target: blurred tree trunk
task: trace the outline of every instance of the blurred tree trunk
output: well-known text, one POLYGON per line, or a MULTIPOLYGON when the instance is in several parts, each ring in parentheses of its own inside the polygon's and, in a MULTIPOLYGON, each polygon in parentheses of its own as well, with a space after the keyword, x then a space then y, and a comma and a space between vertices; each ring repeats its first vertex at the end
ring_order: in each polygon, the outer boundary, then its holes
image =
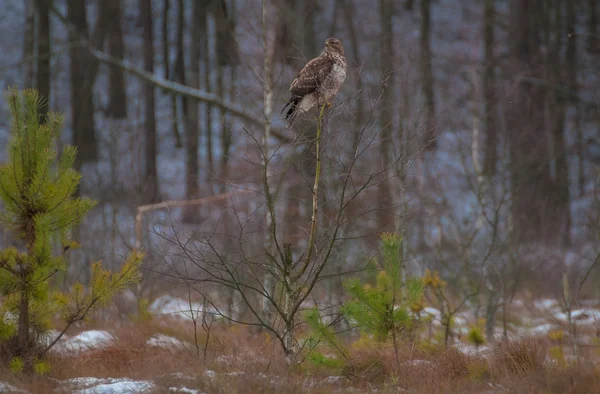
MULTIPOLYGON (((170 0, 164 0, 163 8, 162 27, 162 38, 163 60, 163 64, 165 72, 165 79, 170 80, 177 80, 176 76, 172 75, 170 66, 169 45, 169 32, 168 28, 169 24, 169 18, 170 0)), ((176 148, 180 148, 184 145, 182 143, 178 125, 179 119, 177 108, 178 96, 176 95, 170 95, 172 116, 171 123, 172 130, 174 135, 176 148)), ((179 26, 178 28, 178 34, 179 32, 179 26)))
MULTIPOLYGON (((157 169, 157 141, 156 130, 155 107, 155 88, 153 84, 145 83, 143 91, 145 106, 145 169, 144 192, 145 198, 147 202, 151 202, 156 201, 159 197, 159 193, 157 169)), ((152 0, 140 0, 140 18, 143 31, 144 53, 144 69, 150 73, 154 73, 154 52, 153 27, 152 0)))
POLYGON ((567 0, 566 20, 567 40, 567 45, 565 57, 567 85, 571 95, 570 101, 573 106, 574 112, 574 124, 576 143, 576 152, 578 164, 577 172, 578 188, 579 195, 583 196, 585 189, 584 143, 584 139, 581 124, 581 112, 578 98, 577 69, 578 64, 577 57, 577 49, 578 37, 576 32, 577 16, 576 3, 567 0))
POLYGON ((304 0, 303 8, 301 9, 304 21, 302 25, 303 35, 303 41, 305 52, 309 58, 317 55, 319 51, 318 45, 316 25, 316 18, 321 12, 319 0, 304 0))
MULTIPOLYGON (((186 78, 184 54, 184 50, 185 12, 185 7, 184 0, 178 0, 177 28, 176 47, 176 59, 174 67, 174 80, 185 85, 186 78)), ((188 96, 181 96, 182 107, 182 111, 185 117, 188 109, 188 96)))
POLYGON ((25 7, 26 12, 24 33, 23 58, 24 80, 24 86, 28 88, 34 87, 35 81, 35 62, 34 58, 35 52, 35 9, 34 0, 26 0, 25 7))
POLYGON ((393 141, 391 137, 391 131, 393 127, 394 78, 394 61, 392 19, 392 6, 393 2, 390 0, 379 0, 381 27, 380 44, 381 42, 380 56, 381 72, 383 76, 384 80, 382 84, 384 89, 382 97, 380 121, 381 135, 380 149, 384 173, 382 174, 384 178, 379 184, 378 197, 378 227, 379 231, 394 231, 394 219, 393 210, 391 207, 392 202, 389 177, 390 170, 388 168, 391 162, 390 157, 390 151, 393 141))
MULTIPOLYGON (((566 6, 566 45, 565 62, 567 85, 570 92, 570 96, 565 97, 565 110, 566 112, 568 103, 572 103, 574 111, 574 120, 575 138, 579 147, 583 146, 583 139, 579 119, 579 110, 578 101, 575 97, 577 94, 577 40, 576 30, 577 16, 576 6, 574 1, 565 0, 566 6)), ((560 201, 562 203, 565 217, 565 243, 570 244, 571 215, 570 212, 569 173, 567 157, 567 153, 566 132, 563 125, 562 135, 563 149, 561 171, 557 175, 562 198, 560 201)), ((583 166, 579 166, 580 182, 584 182, 584 177, 583 166)), ((579 158, 582 157, 581 150, 579 158)), ((560 32, 562 35, 562 28, 560 32)), ((558 71, 560 76, 560 69, 558 71)))
MULTIPOLYGON (((106 2, 107 12, 109 17, 107 21, 107 37, 108 53, 112 56, 119 59, 123 59, 125 49, 123 37, 123 15, 121 7, 121 0, 102 0, 106 2)), ((109 69, 109 101, 107 115, 112 118, 123 119, 127 118, 127 98, 124 74, 123 70, 119 67, 110 64, 109 69)))
POLYGON ((37 25, 36 34, 37 49, 35 59, 37 65, 36 70, 35 86, 43 99, 43 103, 40 107, 39 112, 42 117, 42 121, 45 121, 45 116, 48 111, 50 96, 50 79, 51 69, 50 71, 51 45, 50 20, 49 15, 49 2, 52 0, 36 0, 37 25))
MULTIPOLYGON (((352 1, 346 0, 342 0, 342 4, 340 6, 344 15, 344 21, 347 27, 350 40, 350 46, 352 53, 352 62, 356 65, 362 65, 362 60, 359 48, 359 42, 355 25, 353 22, 356 17, 356 8, 352 1)), ((357 75, 356 86, 355 91, 360 92, 356 102, 356 118, 354 123, 353 142, 353 151, 355 151, 360 139, 360 135, 363 125, 365 115, 364 107, 365 109, 363 92, 364 86, 362 75, 357 75)))
MULTIPOLYGON (((73 145, 78 147, 78 154, 76 158, 75 166, 78 170, 82 163, 96 161, 98 155, 94 121, 93 88, 97 66, 97 62, 92 59, 85 46, 78 44, 81 36, 88 39, 89 35, 86 1, 77 0, 67 0, 67 10, 68 18, 76 30, 69 30, 69 41, 73 43, 70 52, 71 109, 73 145)), ((103 37, 102 31, 97 30, 92 43, 96 43, 103 37)))
MULTIPOLYGON (((225 99, 224 74, 228 69, 233 70, 239 63, 239 56, 237 42, 235 35, 235 21, 224 0, 219 0, 213 6, 211 10, 215 23, 217 42, 216 54, 217 60, 217 94, 221 99, 225 99)), ((231 131, 227 123, 226 112, 221 108, 219 109, 220 117, 221 155, 221 185, 220 189, 225 193, 225 183, 228 177, 228 166, 229 152, 232 141, 231 131)), ((233 85, 234 81, 230 80, 233 85)))
MULTIPOLYGON (((195 100, 187 99, 186 130, 186 199, 192 199, 200 197, 199 184, 199 162, 198 158, 199 136, 199 103, 195 100)), ((192 39, 190 43, 189 54, 189 68, 187 74, 187 85, 197 88, 200 86, 200 61, 203 29, 203 25, 206 17, 205 11, 205 6, 198 2, 193 2, 191 23, 190 30, 192 39)), ((183 220, 190 223, 195 222, 199 219, 198 211, 197 207, 190 207, 183 212, 185 212, 183 220)))
POLYGON ((430 38, 431 32, 431 0, 421 0, 421 23, 420 46, 420 63, 423 93, 425 101, 426 120, 424 135, 424 143, 427 150, 434 150, 436 147, 436 125, 435 120, 434 81, 432 67, 431 40, 430 38))
POLYGON ((511 21, 509 32, 509 55, 512 61, 507 72, 514 80, 515 87, 508 98, 506 119, 507 135, 511 159, 509 167, 511 176, 512 198, 511 210, 513 227, 511 236, 514 243, 529 242, 554 239, 559 233, 551 222, 555 216, 555 202, 552 196, 552 182, 549 169, 550 159, 544 115, 546 96, 544 87, 526 80, 528 78, 543 80, 544 74, 541 39, 540 34, 544 29, 537 2, 525 0, 511 0, 509 4, 509 17, 511 21))
MULTIPOLYGON (((212 69, 211 59, 209 50, 210 45, 207 16, 207 5, 204 5, 201 13, 196 16, 197 20, 194 22, 199 25, 197 32, 199 34, 198 39, 201 43, 200 54, 200 58, 202 62, 203 70, 203 88, 207 93, 212 93, 211 73, 212 69)), ((213 106, 208 103, 204 103, 204 120, 205 140, 207 151, 207 180, 211 181, 213 173, 213 139, 212 126, 213 122, 212 115, 213 106)), ((213 0, 208 5, 210 6, 213 0)))
POLYGON ((483 131, 485 138, 483 173, 488 176, 494 175, 496 171, 497 153, 496 107, 496 89, 495 64, 496 60, 494 54, 494 31, 495 11, 494 0, 485 0, 484 11, 483 36, 484 38, 484 68, 482 84, 484 98, 483 131))
POLYGON ((276 60, 285 62, 286 64, 300 66, 318 54, 319 46, 316 38, 317 34, 315 27, 315 17, 321 13, 321 8, 318 0, 279 0, 277 3, 279 19, 278 17, 275 46, 276 50, 280 57, 276 60))
MULTIPOLYGON (((552 145, 553 150, 552 155, 555 165, 555 178, 553 183, 552 204, 558 209, 553 214, 556 227, 554 229, 558 236, 561 245, 566 246, 569 242, 569 224, 570 220, 569 209, 569 190, 568 167, 566 156, 565 127, 566 109, 568 101, 568 95, 564 91, 556 89, 547 89, 551 123, 552 145)), ((569 82, 564 79, 563 67, 566 63, 562 62, 563 40, 567 33, 563 29, 562 7, 564 0, 554 0, 551 10, 550 18, 548 22, 552 37, 552 41, 549 46, 547 65, 547 77, 553 86, 564 86, 569 82)))
POLYGON ((588 17, 587 48, 588 52, 596 54, 600 53, 600 37, 598 37, 598 7, 597 0, 588 0, 589 9, 588 10, 588 17))

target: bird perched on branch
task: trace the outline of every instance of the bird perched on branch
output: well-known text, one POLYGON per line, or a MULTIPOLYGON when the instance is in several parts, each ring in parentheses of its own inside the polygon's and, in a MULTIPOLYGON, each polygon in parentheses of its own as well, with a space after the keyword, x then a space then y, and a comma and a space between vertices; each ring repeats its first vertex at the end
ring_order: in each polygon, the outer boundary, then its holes
POLYGON ((308 62, 293 81, 290 87, 290 98, 282 110, 282 114, 289 106, 289 109, 284 118, 289 122, 287 127, 291 127, 297 116, 300 113, 306 112, 316 105, 326 104, 331 107, 329 99, 336 94, 342 85, 345 79, 347 66, 344 54, 344 49, 341 41, 335 38, 330 38, 325 41, 325 47, 322 53, 317 57, 308 62))

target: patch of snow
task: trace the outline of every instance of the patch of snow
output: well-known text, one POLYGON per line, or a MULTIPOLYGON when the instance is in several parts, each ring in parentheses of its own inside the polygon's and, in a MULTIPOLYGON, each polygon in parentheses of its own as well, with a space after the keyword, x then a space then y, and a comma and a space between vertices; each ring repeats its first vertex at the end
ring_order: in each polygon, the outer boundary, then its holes
POLYGON ((409 360, 405 362, 404 361, 401 365, 405 367, 432 367, 436 364, 430 361, 426 360, 415 359, 417 360, 409 360))
POLYGON ((152 382, 145 380, 141 380, 137 381, 126 378, 106 378, 104 379, 92 377, 81 377, 67 380, 63 382, 72 389, 74 394, 134 394, 147 392, 155 387, 152 382))
POLYGON ((549 323, 545 324, 544 324, 536 326, 530 329, 531 332, 538 334, 546 334, 550 332, 554 327, 552 324, 547 324, 549 323))
POLYGON ((341 377, 339 376, 329 376, 323 381, 326 383, 330 384, 337 383, 341 381, 341 377))
POLYGON ((535 326, 529 327, 518 327, 516 332, 520 335, 525 335, 523 336, 532 335, 545 335, 547 334, 555 328, 555 325, 548 323, 543 323, 545 324, 540 324, 535 326))
MULTIPOLYGON (((571 318, 576 321, 577 324, 587 324, 594 323, 600 320, 600 311, 593 309, 579 309, 571 312, 571 318)), ((554 315, 555 318, 563 322, 568 322, 568 314, 564 312, 559 312, 554 315)))
POLYGON ((29 392, 25 390, 21 389, 20 389, 5 382, 0 382, 0 393, 5 393, 3 392, 12 393, 25 393, 29 394, 29 392))
POLYGON ((176 338, 162 334, 157 334, 148 339, 146 343, 147 345, 152 346, 167 348, 181 348, 185 347, 184 343, 176 338))
POLYGON ((216 377, 216 372, 212 370, 205 370, 204 375, 206 375, 208 378, 213 379, 216 377))
POLYGON ((457 350, 458 350, 464 354, 469 355, 482 355, 488 353, 490 349, 488 346, 480 346, 478 349, 476 346, 469 344, 457 344, 456 346, 457 350))
POLYGON ((53 349, 62 352, 76 352, 88 350, 94 348, 100 348, 105 347, 111 343, 114 339, 114 338, 109 332, 101 330, 90 330, 82 332, 74 337, 68 338, 63 337, 55 346, 53 349))
MULTIPOLYGON (((39 336, 39 343, 46 346, 50 344, 59 335, 60 335, 60 332, 52 329, 46 332, 39 336)), ((66 334, 61 337, 60 341, 64 341, 69 338, 66 334)))
POLYGON ((198 391, 199 390, 191 389, 190 389, 184 386, 184 387, 179 388, 175 387, 170 387, 169 390, 171 392, 181 393, 194 394, 203 394, 198 391))
POLYGON ((424 314, 426 314, 433 317, 434 321, 438 321, 437 322, 441 321, 441 313, 437 308, 429 307, 425 307, 422 312, 424 314))
POLYGON ((537 300, 533 303, 535 308, 541 310, 551 310, 557 307, 559 305, 558 304, 557 300, 553 299, 543 299, 541 300, 537 300))
MULTIPOLYGON (((201 303, 193 302, 191 303, 187 300, 176 298, 168 295, 164 295, 159 297, 150 305, 149 310, 153 315, 171 316, 191 320, 195 318, 199 319, 204 307, 201 303)), ((216 318, 220 317, 217 310, 210 306, 206 312, 216 318)))

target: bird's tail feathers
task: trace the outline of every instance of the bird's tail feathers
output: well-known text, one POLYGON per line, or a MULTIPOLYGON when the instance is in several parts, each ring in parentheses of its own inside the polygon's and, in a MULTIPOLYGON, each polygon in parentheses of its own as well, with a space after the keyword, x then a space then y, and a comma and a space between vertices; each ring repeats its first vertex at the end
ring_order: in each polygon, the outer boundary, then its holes
POLYGON ((285 118, 288 122, 287 128, 291 127, 298 113, 298 105, 301 100, 301 98, 299 97, 295 97, 290 99, 283 109, 282 113, 289 107, 290 107, 285 116, 285 118))

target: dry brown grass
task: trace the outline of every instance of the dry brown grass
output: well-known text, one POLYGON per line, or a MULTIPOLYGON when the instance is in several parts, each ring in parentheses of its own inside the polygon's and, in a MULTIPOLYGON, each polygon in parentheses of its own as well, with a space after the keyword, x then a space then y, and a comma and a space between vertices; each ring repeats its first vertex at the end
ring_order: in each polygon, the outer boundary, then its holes
POLYGON ((150 380, 156 385, 154 393, 167 393, 171 387, 185 387, 207 393, 318 393, 345 392, 351 388, 360 392, 369 392, 376 388, 379 392, 394 393, 404 390, 414 393, 585 393, 600 392, 600 370, 588 361, 577 367, 548 363, 549 347, 546 340, 529 338, 496 344, 487 358, 479 355, 467 355, 455 349, 431 348, 425 350, 406 344, 400 352, 400 368, 396 369, 392 348, 372 343, 351 350, 350 359, 342 369, 333 370, 323 366, 313 367, 308 363, 294 370, 288 370, 278 346, 268 335, 237 326, 216 327, 212 333, 206 359, 197 356, 189 324, 156 322, 138 323, 111 330, 116 339, 111 346, 84 352, 76 356, 53 353, 50 358, 53 368, 50 376, 34 378, 4 375, 0 379, 35 393, 49 393, 60 387, 60 381, 76 377, 125 377, 137 380, 150 380), (147 339, 158 333, 175 336, 188 343, 185 349, 161 348, 147 345, 147 339))
POLYGON ((521 376, 525 376, 534 372, 540 371, 547 367, 548 361, 549 345, 547 339, 533 337, 499 342, 493 348, 493 354, 491 364, 492 368, 496 374, 501 374, 521 376))

